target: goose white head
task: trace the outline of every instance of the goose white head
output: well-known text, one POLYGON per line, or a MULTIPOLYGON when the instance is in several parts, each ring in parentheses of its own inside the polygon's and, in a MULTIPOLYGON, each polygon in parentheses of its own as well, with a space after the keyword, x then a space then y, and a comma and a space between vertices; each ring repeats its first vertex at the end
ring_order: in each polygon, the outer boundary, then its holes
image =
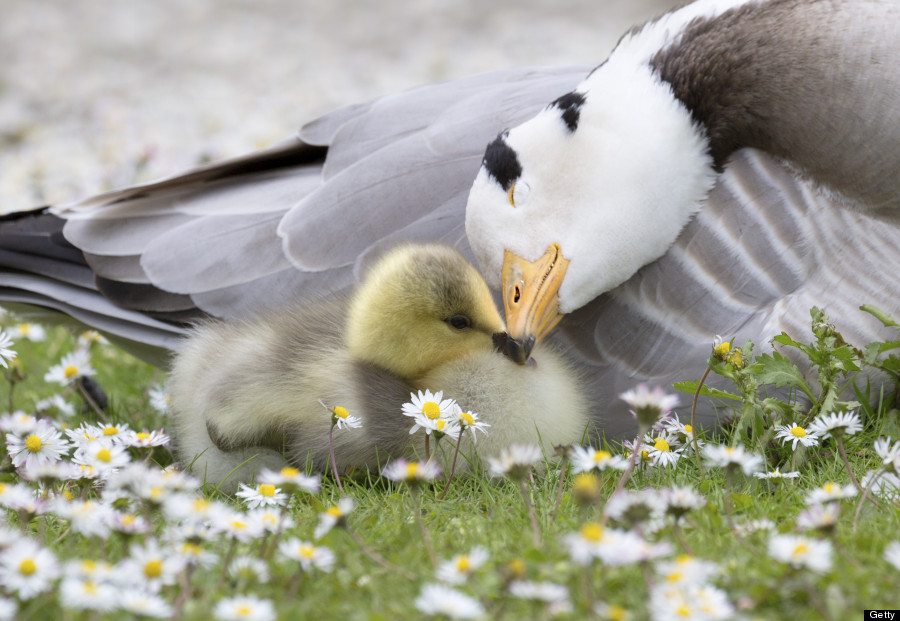
POLYGON ((501 134, 488 148, 467 202, 466 227, 471 246, 492 286, 499 284, 503 293, 509 337, 532 344, 547 335, 561 317, 626 281, 641 267, 664 255, 706 196, 715 177, 704 131, 693 123, 688 111, 673 95, 668 85, 660 81, 645 63, 617 62, 614 56, 596 70, 573 92, 561 97, 524 124, 501 134))

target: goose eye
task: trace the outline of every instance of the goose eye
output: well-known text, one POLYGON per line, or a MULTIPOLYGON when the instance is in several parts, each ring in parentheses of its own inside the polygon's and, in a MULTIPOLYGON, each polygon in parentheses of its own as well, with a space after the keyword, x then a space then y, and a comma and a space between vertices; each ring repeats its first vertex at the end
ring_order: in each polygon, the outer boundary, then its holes
POLYGON ((524 203, 527 198, 530 191, 530 186, 524 182, 512 183, 508 193, 508 201, 514 208, 524 203))
POLYGON ((470 327, 471 322, 467 316, 463 315, 456 315, 447 319, 447 323, 453 328, 457 330, 462 330, 470 327))

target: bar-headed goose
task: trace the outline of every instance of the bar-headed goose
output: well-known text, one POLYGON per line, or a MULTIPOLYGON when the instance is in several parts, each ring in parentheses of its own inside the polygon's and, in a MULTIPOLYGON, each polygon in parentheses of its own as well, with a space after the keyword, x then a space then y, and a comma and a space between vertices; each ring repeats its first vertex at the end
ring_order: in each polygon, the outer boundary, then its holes
MULTIPOLYGON (((418 89, 335 111, 303 127, 297 135, 265 151, 197 169, 158 183, 111 192, 71 205, 1 223, 0 286, 2 298, 59 310, 102 330, 148 358, 162 361, 185 330, 178 322, 201 315, 236 318, 349 289, 373 258, 402 240, 443 241, 478 259, 491 284, 499 284, 506 249, 532 262, 555 244, 569 265, 559 289, 559 310, 568 314, 549 338, 568 351, 585 381, 601 426, 610 434, 632 434, 632 422, 614 396, 643 379, 660 384, 700 377, 715 333, 761 343, 783 330, 803 340, 811 306, 823 305, 850 342, 861 344, 888 336, 878 322, 856 309, 861 302, 900 312, 900 285, 891 268, 900 262, 900 228, 885 217, 897 213, 898 155, 898 4, 857 0, 701 0, 629 32, 602 66, 508 70, 418 89)), ((521 354, 557 321, 556 311, 525 287, 532 268, 509 265, 505 295, 521 354), (536 321, 514 303, 539 311, 536 321)), ((543 283, 546 268, 564 263, 550 254, 533 274, 543 283)))
POLYGON ((478 271, 455 250, 442 244, 404 245, 387 253, 371 269, 352 298, 293 304, 246 320, 208 322, 195 330, 176 354, 170 378, 178 454, 209 482, 231 489, 264 467, 278 469, 285 463, 324 470, 329 458, 330 407, 341 406, 362 421, 363 428, 335 431, 333 439, 338 468, 376 468, 392 456, 422 454, 423 433, 409 435, 414 422, 400 411, 412 391, 427 389, 457 400, 491 426, 473 443, 468 431, 463 437, 463 454, 494 455, 512 442, 544 443, 545 449, 581 440, 588 424, 587 406, 574 371, 549 349, 537 353, 535 364, 517 365, 496 350, 493 343, 505 328, 489 290, 478 271))

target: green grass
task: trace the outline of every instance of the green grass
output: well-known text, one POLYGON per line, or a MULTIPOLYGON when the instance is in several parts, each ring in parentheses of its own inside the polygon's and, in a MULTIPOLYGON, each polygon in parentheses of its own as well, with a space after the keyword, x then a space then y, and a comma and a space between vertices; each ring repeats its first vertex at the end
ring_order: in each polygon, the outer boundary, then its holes
MULTIPOLYGON (((863 609, 896 608, 899 571, 883 559, 886 544, 900 538, 900 504, 883 500, 878 508, 866 503, 854 525, 858 496, 845 502, 832 535, 807 533, 811 538, 830 537, 835 545, 832 570, 822 574, 791 568, 768 557, 766 531, 738 538, 729 526, 728 506, 736 523, 765 518, 774 521, 778 532, 793 533, 808 490, 830 481, 849 482, 848 474, 831 440, 806 450, 797 465, 802 477, 781 484, 745 478, 728 482, 721 470, 705 467, 702 473, 693 457, 683 457, 673 469, 640 464, 627 483, 630 490, 685 485, 700 491, 708 503, 682 520, 683 541, 698 557, 716 562, 721 572, 713 581, 746 619, 859 619, 863 609)), ((592 504, 579 503, 573 493, 573 474, 566 473, 559 506, 556 501, 560 474, 555 456, 550 456, 528 486, 540 529, 540 546, 534 546, 530 522, 517 484, 479 472, 455 478, 442 501, 443 481, 420 491, 422 523, 439 562, 481 545, 491 553, 488 562, 458 589, 484 604, 488 618, 539 619, 549 616, 545 604, 510 597, 507 586, 514 579, 552 582, 568 586, 572 611, 561 618, 599 618, 591 611, 598 600, 620 606, 634 619, 649 618, 650 584, 660 582, 652 562, 615 567, 578 565, 571 560, 563 538, 588 522, 602 522, 604 505, 621 476, 616 470, 597 473, 598 501, 592 504)), ((366 475, 343 480, 345 493, 358 503, 346 522, 350 531, 391 565, 384 567, 369 556, 346 531, 336 527, 319 542, 337 555, 334 572, 301 573, 296 563, 280 560, 277 553, 269 561, 269 582, 221 577, 230 542, 214 536, 200 544, 220 556, 214 567, 196 569, 160 592, 172 604, 187 585, 190 593, 179 618, 210 620, 215 603, 223 598, 246 593, 273 601, 281 619, 421 619, 413 603, 424 585, 437 579, 414 514, 416 504, 407 487, 366 475)), ((713 370, 736 379, 738 427, 721 431, 713 441, 724 444, 741 443, 787 471, 793 452, 771 438, 771 416, 777 411, 788 424, 785 406, 763 398, 771 384, 759 381, 782 369, 782 363, 756 357, 744 346, 745 367, 711 359, 713 370)), ((145 390, 162 378, 157 371, 109 345, 95 345, 91 355, 97 379, 110 395, 109 420, 147 429, 168 427, 166 417, 151 410, 145 390)), ((70 533, 66 520, 49 513, 21 523, 19 513, 7 511, 9 524, 52 550, 59 559, 105 559, 114 564, 129 555, 129 544, 146 536, 114 533, 105 540, 70 533)), ((30 411, 38 400, 57 391, 42 379, 47 369, 75 347, 74 337, 61 328, 53 328, 44 342, 34 344, 19 338, 14 346, 26 378, 15 385, 14 408, 30 411)), ((851 466, 858 478, 881 464, 871 445, 878 436, 897 438, 897 412, 891 399, 873 388, 874 403, 860 406, 864 431, 845 438, 851 466)), ((317 495, 295 495, 288 511, 296 524, 281 536, 311 540, 321 510, 341 497, 328 478, 317 495)), ((136 619, 123 611, 102 614, 62 607, 55 585, 48 593, 20 603, 17 619, 136 619)), ((830 380, 837 387, 848 374, 837 373, 812 390, 821 397, 812 407, 853 405, 846 391, 827 396, 830 380)), ((841 341, 826 331, 811 345, 825 367, 843 356, 841 341)), ((676 555, 685 553, 670 521, 646 538, 673 543, 676 555)), ((236 553, 265 557, 271 536, 236 546, 236 553)), ((135 510, 148 516, 158 537, 168 529, 162 512, 135 505, 135 510)), ((163 467, 173 462, 168 450, 156 448, 152 458, 163 467)), ((4 453, 2 481, 20 481, 4 453)), ((97 420, 93 412, 85 408, 66 424, 97 420)), ((240 502, 212 492, 210 496, 240 510, 240 502)), ((72 492, 93 496, 91 489, 69 483, 72 492)), ((82 401, 74 391, 66 397, 81 409, 82 401)), ((792 387, 789 373, 778 376, 783 386, 792 387)), ((16 596, 0 582, 0 591, 13 600, 16 596)), ((854 359, 863 367, 864 350, 854 359)), ((790 412, 805 417, 808 411, 790 412)))

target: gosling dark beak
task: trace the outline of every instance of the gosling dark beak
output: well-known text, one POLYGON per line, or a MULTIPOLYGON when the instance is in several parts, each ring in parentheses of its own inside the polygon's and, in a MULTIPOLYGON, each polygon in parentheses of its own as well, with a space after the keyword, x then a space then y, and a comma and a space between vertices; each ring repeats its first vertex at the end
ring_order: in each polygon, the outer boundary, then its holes
POLYGON ((536 343, 535 336, 529 336, 521 340, 512 338, 505 332, 498 332, 493 334, 493 342, 495 349, 514 362, 521 365, 529 363, 531 353, 536 343))

